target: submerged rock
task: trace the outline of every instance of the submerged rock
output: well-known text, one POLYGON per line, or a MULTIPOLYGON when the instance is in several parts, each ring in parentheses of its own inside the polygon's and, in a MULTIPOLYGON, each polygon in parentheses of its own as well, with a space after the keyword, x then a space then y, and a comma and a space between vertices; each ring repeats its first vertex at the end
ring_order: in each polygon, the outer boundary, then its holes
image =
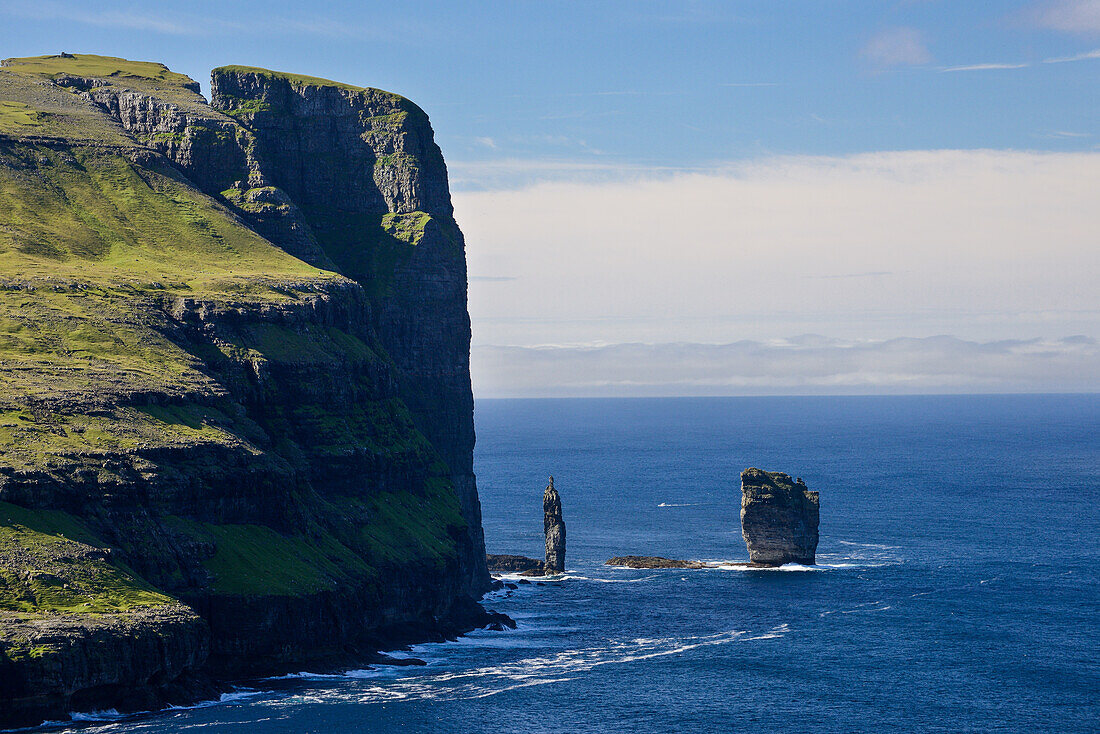
POLYGON ((507 629, 516 629, 517 623, 511 618, 505 614, 493 611, 487 611, 488 621, 482 628, 493 631, 503 631, 507 629))
POLYGON ((641 569, 701 569, 711 567, 711 565, 700 561, 681 560, 650 556, 624 556, 609 559, 605 565, 641 569))
POLYGON ((800 478, 796 481, 785 473, 765 471, 750 467, 742 472, 742 503, 740 515, 743 535, 752 565, 777 566, 787 563, 814 565, 818 540, 819 512, 819 492, 809 491, 800 478))
POLYGON ((562 512, 562 508, 560 496, 554 487, 554 479, 550 476, 548 485, 544 493, 544 528, 546 548, 545 569, 546 575, 565 572, 566 530, 562 512))

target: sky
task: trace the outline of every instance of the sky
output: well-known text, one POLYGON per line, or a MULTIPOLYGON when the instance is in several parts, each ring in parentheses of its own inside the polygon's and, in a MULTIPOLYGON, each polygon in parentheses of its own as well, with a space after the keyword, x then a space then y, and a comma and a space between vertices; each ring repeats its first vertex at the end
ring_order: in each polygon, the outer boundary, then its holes
POLYGON ((699 1, 319 2, 91 2, 0 0, 0 54, 96 53, 159 61, 206 84, 211 67, 246 64, 315 75, 402 93, 428 111, 449 168, 457 216, 468 241, 474 389, 478 396, 1100 391, 1100 0, 699 1))

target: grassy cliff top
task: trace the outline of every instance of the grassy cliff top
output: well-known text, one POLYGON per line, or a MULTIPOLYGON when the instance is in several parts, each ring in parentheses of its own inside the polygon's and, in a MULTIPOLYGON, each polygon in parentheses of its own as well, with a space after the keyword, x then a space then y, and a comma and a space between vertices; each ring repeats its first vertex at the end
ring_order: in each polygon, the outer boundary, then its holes
POLYGON ((104 79, 109 78, 121 79, 126 78, 158 82, 165 86, 194 87, 196 83, 185 75, 170 71, 165 65, 154 62, 141 62, 115 57, 81 54, 65 54, 32 57, 10 58, 0 63, 5 68, 18 73, 31 74, 52 78, 66 75, 79 77, 104 79))
POLYGON ((12 58, 0 62, 0 100, 21 104, 34 113, 31 126, 25 119, 13 118, 11 111, 0 110, 0 133, 27 136, 46 136, 124 144, 124 138, 101 110, 78 95, 90 85, 74 80, 95 80, 91 86, 108 87, 144 93, 189 111, 215 117, 218 113, 210 109, 199 92, 198 84, 185 75, 173 72, 161 63, 131 61, 116 57, 65 54, 64 55, 12 58))
POLYGON ((49 138, 85 142, 101 145, 127 146, 134 144, 116 122, 111 120, 104 111, 68 88, 58 85, 48 77, 16 71, 14 67, 0 67, 0 134, 20 138, 49 138))
POLYGON ((263 78, 275 80, 284 80, 295 86, 330 87, 355 92, 365 92, 381 94, 391 97, 396 101, 406 99, 398 95, 381 89, 357 86, 318 77, 270 70, 262 68, 239 65, 228 65, 215 68, 211 73, 215 75, 222 74, 252 74, 263 78))

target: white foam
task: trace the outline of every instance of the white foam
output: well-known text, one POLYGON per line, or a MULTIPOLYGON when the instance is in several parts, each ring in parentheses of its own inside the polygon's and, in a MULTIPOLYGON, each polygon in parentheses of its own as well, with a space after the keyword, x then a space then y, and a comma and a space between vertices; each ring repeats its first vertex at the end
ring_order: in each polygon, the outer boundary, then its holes
MULTIPOLYGON (((401 669, 403 675, 396 678, 375 680, 353 688, 333 690, 326 693, 326 697, 342 697, 358 703, 383 703, 414 699, 442 701, 483 698, 519 688, 565 682, 601 666, 626 664, 677 655, 701 648, 724 645, 739 641, 761 641, 781 637, 790 630, 785 623, 753 637, 741 629, 700 636, 610 640, 604 645, 588 648, 572 649, 466 670, 435 671, 405 668, 401 669)), ((373 671, 364 671, 364 679, 374 678, 373 671)), ((434 645, 451 645, 455 643, 430 643, 434 645)))
MULTIPOLYGON (((534 577, 521 575, 520 573, 503 573, 499 574, 493 574, 493 577, 498 580, 515 583, 516 582, 522 580, 533 583, 532 579, 540 579, 546 577, 534 577)), ((504 590, 498 590, 491 593, 497 593, 504 590)), ((510 589, 507 591, 515 591, 510 589)))
POLYGON ((836 542, 844 545, 876 549, 881 550, 897 550, 901 548, 901 546, 896 546, 880 544, 864 543, 840 540, 836 542))
POLYGON ((776 567, 756 567, 744 565, 730 565, 720 564, 715 566, 711 567, 722 571, 765 572, 822 572, 831 570, 831 566, 816 565, 786 564, 776 567))
MULTIPOLYGON (((565 579, 589 581, 601 583, 637 583, 651 580, 658 577, 656 574, 644 577, 631 579, 617 579, 577 576, 567 576, 565 579)), ((617 568, 629 568, 627 567, 614 567, 617 568)), ((666 570, 677 570, 675 569, 663 569, 666 570)))
POLYGON ((216 699, 212 699, 188 705, 169 705, 163 710, 178 711, 185 710, 202 709, 247 699, 266 694, 271 692, 250 689, 239 688, 232 691, 223 693, 216 699))
POLYGON ((115 709, 106 709, 88 712, 71 712, 69 715, 71 720, 77 722, 98 722, 116 720, 124 716, 115 709))
POLYGON ((331 674, 302 671, 302 672, 286 674, 279 676, 273 676, 263 679, 272 681, 283 680, 312 680, 341 679, 346 677, 346 673, 331 673, 331 674))
POLYGON ((678 507, 682 507, 697 506, 701 503, 661 503, 656 506, 662 508, 678 507))

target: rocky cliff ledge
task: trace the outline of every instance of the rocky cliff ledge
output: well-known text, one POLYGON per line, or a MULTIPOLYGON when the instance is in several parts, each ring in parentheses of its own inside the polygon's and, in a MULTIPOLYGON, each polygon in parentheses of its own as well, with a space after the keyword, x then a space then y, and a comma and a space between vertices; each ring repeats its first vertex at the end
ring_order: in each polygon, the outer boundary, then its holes
POLYGON ((742 472, 742 492, 741 517, 742 533, 748 549, 751 563, 755 565, 778 566, 787 563, 814 565, 818 540, 819 510, 819 497, 817 492, 809 491, 799 478, 796 482, 786 473, 770 472, 750 467, 742 472))
POLYGON ((452 215, 445 165, 425 113, 398 94, 243 66, 214 70, 212 105, 200 97, 197 83, 158 64, 95 56, 65 55, 7 60, 0 73, 0 725, 31 724, 83 707, 138 707, 193 697, 206 681, 357 661, 383 646, 455 633, 487 619, 475 602, 489 585, 472 459, 473 432, 464 242, 452 215))

